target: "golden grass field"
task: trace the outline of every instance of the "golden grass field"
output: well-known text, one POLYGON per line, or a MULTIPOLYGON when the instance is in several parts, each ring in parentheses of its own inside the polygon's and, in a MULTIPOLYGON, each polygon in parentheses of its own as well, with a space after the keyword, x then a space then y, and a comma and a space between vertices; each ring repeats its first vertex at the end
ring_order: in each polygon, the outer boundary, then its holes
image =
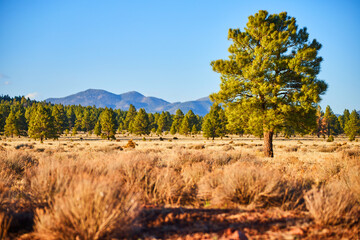
POLYGON ((323 138, 305 137, 287 139, 274 138, 274 158, 264 158, 262 152, 262 140, 257 138, 232 136, 223 139, 207 140, 200 136, 192 137, 177 136, 175 140, 172 135, 145 137, 119 135, 116 141, 101 140, 93 136, 79 135, 72 137, 63 136, 57 141, 47 140, 42 143, 26 138, 1 138, 0 143, 0 239, 233 239, 359 239, 360 193, 360 142, 349 142, 344 138, 336 138, 334 142, 326 142, 323 138), (134 148, 127 143, 131 138, 135 144, 134 148))

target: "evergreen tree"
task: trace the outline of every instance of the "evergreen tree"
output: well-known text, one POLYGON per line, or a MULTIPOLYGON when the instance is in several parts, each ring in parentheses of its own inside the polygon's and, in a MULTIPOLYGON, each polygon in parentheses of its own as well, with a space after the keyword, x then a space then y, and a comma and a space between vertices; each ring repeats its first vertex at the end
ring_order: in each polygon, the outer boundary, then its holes
POLYGON ((110 107, 110 109, 106 107, 104 111, 102 112, 100 116, 101 130, 104 135, 108 140, 110 139, 114 139, 115 137, 116 130, 115 115, 112 109, 110 107))
POLYGON ((54 120, 54 127, 57 134, 60 135, 62 134, 65 128, 66 125, 67 127, 66 120, 67 122, 65 111, 63 105, 59 104, 57 104, 53 106, 52 111, 52 116, 54 120))
POLYGON ((16 119, 16 123, 18 130, 18 135, 25 136, 27 135, 27 122, 25 116, 25 109, 23 105, 19 103, 14 106, 15 117, 16 119))
POLYGON ((16 120, 15 114, 12 109, 6 120, 6 123, 4 129, 5 136, 9 136, 13 137, 14 135, 17 136, 19 135, 19 127, 16 120))
POLYGON ((4 132, 4 127, 6 123, 6 120, 10 112, 10 108, 9 104, 8 104, 3 101, 2 101, 0 105, 0 132, 4 132))
POLYGON ((353 141, 358 134, 359 136, 360 130, 360 118, 356 110, 353 110, 350 115, 348 120, 345 124, 344 130, 346 135, 347 136, 348 136, 350 141, 353 141))
POLYGON ((101 134, 101 128, 100 119, 95 125, 94 129, 94 133, 96 136, 100 136, 101 134))
POLYGON ((187 114, 185 115, 188 117, 189 123, 189 127, 191 130, 193 126, 196 125, 197 125, 197 118, 195 114, 194 114, 192 110, 189 110, 187 114))
POLYGON ((130 132, 132 132, 131 129, 131 122, 133 121, 137 114, 136 109, 131 103, 127 112, 124 124, 125 124, 125 128, 130 132))
POLYGON ((83 112, 83 116, 81 120, 81 127, 84 131, 88 132, 93 129, 94 125, 93 127, 93 120, 91 116, 92 115, 90 110, 89 108, 85 108, 83 112))
POLYGON ((75 114, 74 109, 75 106, 72 105, 68 107, 66 111, 67 121, 68 119, 67 129, 72 129, 75 125, 76 118, 75 114))
POLYGON ((213 104, 211 108, 209 113, 205 116, 205 119, 202 128, 203 133, 204 137, 213 139, 216 137, 221 137, 225 136, 226 132, 226 125, 227 121, 226 119, 224 110, 217 104, 213 104))
POLYGON ((188 135, 191 129, 190 128, 189 118, 188 115, 185 115, 185 116, 182 121, 179 131, 180 134, 183 135, 188 135))
POLYGON ((331 109, 329 105, 326 108, 324 116, 324 118, 326 126, 326 133, 328 136, 333 135, 338 135, 340 131, 340 123, 339 125, 338 119, 331 109))
POLYGON ((148 116, 145 110, 146 109, 140 108, 133 122, 132 129, 134 134, 141 135, 145 134, 146 135, 150 133, 149 124, 150 126, 148 116))
POLYGON ((171 134, 174 135, 178 132, 179 132, 182 121, 184 117, 184 114, 179 108, 176 112, 174 117, 173 120, 170 131, 171 134))
POLYGON ((320 100, 319 96, 325 92, 327 88, 326 83, 316 78, 320 70, 320 64, 323 59, 317 55, 322 45, 315 40, 309 41, 306 28, 298 29, 295 18, 289 17, 286 12, 271 15, 266 11, 261 11, 250 17, 244 32, 237 29, 230 29, 228 37, 233 43, 229 49, 230 55, 228 60, 216 60, 211 63, 213 70, 221 74, 220 92, 211 95, 211 99, 223 104, 226 109, 237 116, 242 128, 250 133, 259 132, 259 127, 264 135, 264 155, 273 158, 273 134, 285 126, 292 126, 296 131, 304 133, 309 132, 316 127, 315 113, 317 104, 320 100))
POLYGON ((165 131, 167 123, 167 117, 164 111, 160 114, 160 115, 157 122, 157 126, 158 126, 157 130, 157 134, 160 135, 161 135, 163 131, 165 131))
POLYGON ((39 103, 36 107, 36 110, 32 113, 29 124, 29 136, 32 138, 36 139, 40 139, 41 143, 45 139, 50 138, 54 138, 54 139, 58 138, 58 136, 54 127, 54 123, 51 114, 50 110, 47 106, 43 106, 43 105, 39 103))

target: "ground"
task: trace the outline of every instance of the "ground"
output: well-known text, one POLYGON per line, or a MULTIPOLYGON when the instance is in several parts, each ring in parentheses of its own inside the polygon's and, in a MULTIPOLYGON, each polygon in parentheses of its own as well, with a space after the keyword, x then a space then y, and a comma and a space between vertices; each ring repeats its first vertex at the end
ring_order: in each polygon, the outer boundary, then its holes
MULTIPOLYGON (((117 140, 109 141, 85 134, 75 136, 64 136, 57 140, 47 140, 43 143, 26 138, 2 138, 0 144, 0 161, 2 169, 0 180, 0 237, 28 239, 50 239, 52 233, 60 234, 64 229, 77 228, 76 222, 69 226, 65 212, 69 209, 74 219, 73 202, 92 192, 106 195, 99 204, 94 201, 91 206, 101 206, 109 200, 110 207, 116 197, 115 206, 129 206, 124 215, 118 214, 113 226, 103 231, 93 221, 84 229, 73 233, 81 239, 93 239, 87 232, 93 227, 100 238, 161 239, 359 239, 359 172, 360 144, 340 137, 331 142, 313 136, 286 138, 277 137, 274 141, 275 158, 264 158, 262 151, 263 140, 249 136, 231 136, 210 141, 200 136, 188 137, 167 135, 161 136, 138 136, 118 135, 117 140), (107 197, 107 190, 97 183, 103 180, 110 189, 126 186, 125 194, 107 197), (87 188, 83 180, 90 179, 93 185, 82 194, 76 187, 87 188), (4 224, 11 216, 8 232, 4 234, 4 224), (131 138, 135 144, 135 148, 128 145, 131 138), (121 219, 127 224, 116 225, 121 219), (124 228, 123 232, 117 233, 118 228, 124 228), (134 198, 137 205, 131 205, 134 198)), ((92 194, 85 204, 89 204, 94 198, 92 194)))

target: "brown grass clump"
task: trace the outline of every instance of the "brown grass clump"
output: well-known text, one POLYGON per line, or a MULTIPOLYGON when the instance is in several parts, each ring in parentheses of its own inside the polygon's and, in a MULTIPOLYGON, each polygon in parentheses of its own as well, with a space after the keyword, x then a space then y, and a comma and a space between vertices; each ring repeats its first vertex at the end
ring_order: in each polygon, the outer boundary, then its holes
POLYGON ((218 205, 225 203, 231 204, 250 205, 257 208, 262 207, 268 207, 275 206, 282 207, 286 209, 293 209, 298 207, 302 197, 303 188, 304 186, 288 179, 284 179, 277 170, 268 169, 252 163, 246 163, 239 162, 226 166, 223 170, 219 170, 207 176, 205 176, 204 181, 200 181, 199 188, 199 197, 204 199, 210 200, 213 204, 218 205))
POLYGON ((0 240, 7 239, 7 236, 8 230, 10 226, 11 221, 11 217, 7 216, 5 213, 1 212, 0 213, 0 240))
POLYGON ((114 237, 123 237, 126 232, 130 230, 132 225, 137 218, 138 210, 138 205, 135 195, 124 186, 107 178, 98 179, 92 179, 91 177, 84 175, 76 181, 72 182, 63 194, 59 194, 54 197, 54 201, 49 208, 37 210, 37 216, 35 222, 34 236, 39 239, 108 239, 114 237))
POLYGON ((329 225, 333 225, 341 223, 353 223, 359 220, 359 208, 353 195, 345 188, 343 183, 339 182, 333 182, 328 184, 324 185, 319 188, 314 188, 307 192, 304 198, 305 198, 306 206, 316 223, 320 224, 329 225))

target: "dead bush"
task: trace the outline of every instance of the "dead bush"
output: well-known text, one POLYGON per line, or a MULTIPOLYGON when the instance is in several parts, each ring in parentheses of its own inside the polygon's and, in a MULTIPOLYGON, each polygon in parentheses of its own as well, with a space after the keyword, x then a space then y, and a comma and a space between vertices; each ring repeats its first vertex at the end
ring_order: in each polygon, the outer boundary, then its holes
POLYGON ((124 237, 126 233, 130 230, 137 217, 138 211, 138 204, 134 193, 128 190, 125 186, 106 178, 92 178, 85 175, 78 180, 71 182, 63 194, 59 194, 54 197, 54 201, 49 208, 42 210, 38 209, 34 229, 34 236, 39 239, 106 239, 124 237))
POLYGON ((319 188, 315 187, 306 193, 304 199, 305 197, 306 206, 316 223, 320 224, 329 225, 333 225, 343 223, 353 223, 358 221, 359 215, 359 208, 354 197, 344 186, 344 182, 331 182, 319 188))

